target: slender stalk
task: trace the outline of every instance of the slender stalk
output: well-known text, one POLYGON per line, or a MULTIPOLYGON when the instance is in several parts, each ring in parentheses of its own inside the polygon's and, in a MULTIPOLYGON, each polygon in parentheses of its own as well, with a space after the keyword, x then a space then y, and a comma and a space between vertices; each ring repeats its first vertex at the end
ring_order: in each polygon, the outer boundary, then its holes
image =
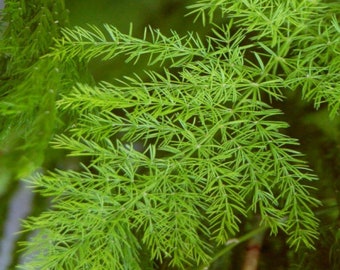
POLYGON ((264 236, 264 231, 261 231, 250 239, 248 243, 246 252, 244 262, 242 269, 243 270, 256 270, 258 266, 259 259, 262 245, 264 236))

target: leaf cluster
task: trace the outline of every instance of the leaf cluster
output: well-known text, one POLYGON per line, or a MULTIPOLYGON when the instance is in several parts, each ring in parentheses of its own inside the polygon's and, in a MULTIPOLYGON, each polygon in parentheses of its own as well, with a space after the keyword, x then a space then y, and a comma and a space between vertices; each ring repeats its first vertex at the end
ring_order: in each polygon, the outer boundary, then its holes
POLYGON ((302 91, 302 96, 305 100, 313 101, 316 109, 325 104, 327 105, 332 119, 339 114, 339 65, 340 34, 339 29, 339 11, 340 7, 338 1, 325 1, 315 0, 291 1, 279 2, 275 0, 266 1, 262 0, 239 0, 230 2, 217 0, 212 1, 206 0, 201 0, 190 6, 191 14, 196 14, 196 19, 202 18, 203 25, 207 22, 215 23, 217 17, 219 22, 228 18, 235 21, 240 28, 247 29, 251 42, 256 44, 257 49, 253 52, 256 58, 255 63, 263 68, 264 73, 280 74, 285 79, 286 87, 292 90, 302 91))

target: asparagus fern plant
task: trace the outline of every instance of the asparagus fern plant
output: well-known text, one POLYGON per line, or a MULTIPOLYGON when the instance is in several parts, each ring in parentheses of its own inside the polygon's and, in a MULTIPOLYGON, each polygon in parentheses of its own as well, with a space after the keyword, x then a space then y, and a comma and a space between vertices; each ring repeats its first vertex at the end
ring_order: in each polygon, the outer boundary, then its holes
MULTIPOLYGON (((28 218, 24 223, 24 230, 35 231, 35 236, 23 246, 33 257, 22 269, 208 269, 223 254, 257 230, 268 229, 272 237, 283 232, 290 247, 297 251, 305 247, 312 249, 319 236, 319 222, 315 212, 320 203, 315 191, 315 177, 299 150, 299 142, 287 134, 288 123, 283 120, 283 113, 275 105, 283 101, 291 91, 299 91, 303 99, 313 102, 316 109, 327 105, 330 118, 337 118, 340 104, 339 69, 340 28, 338 21, 340 4, 325 1, 197 0, 187 8, 194 21, 201 20, 207 32, 189 32, 183 36, 174 31, 168 37, 157 29, 147 26, 141 38, 135 37, 132 26, 126 35, 112 25, 60 28, 61 34, 55 34, 52 42, 46 43, 46 49, 28 48, 40 57, 34 65, 28 64, 23 83, 2 88, 6 96, 1 102, 1 114, 11 116, 3 123, 2 138, 6 138, 10 131, 20 137, 22 149, 46 146, 31 139, 30 132, 36 130, 34 122, 43 118, 46 138, 55 130, 56 122, 45 115, 47 105, 52 112, 56 104, 56 116, 69 115, 50 141, 54 148, 61 149, 83 160, 78 170, 54 170, 34 176, 29 181, 37 192, 52 199, 51 207, 39 216, 28 218), (87 80, 76 70, 96 59, 104 61, 113 60, 119 56, 126 58, 126 65, 142 63, 144 71, 127 75, 110 82, 87 80), (41 90, 44 98, 54 94, 50 102, 36 99, 41 90), (28 97, 35 105, 24 104, 28 97), (52 68, 36 70, 47 65, 52 68), (60 75, 53 75, 57 67, 60 75), (34 85, 33 90, 27 84, 34 85)), ((9 20, 8 29, 24 31, 9 20)), ((8 16, 21 16, 8 6, 8 16)), ((13 80, 15 72, 7 68, 8 76, 13 80)), ((18 65, 24 61, 20 57, 14 62, 18 65)), ((14 65, 11 61, 5 62, 8 68, 14 65)), ((14 5, 21 1, 7 1, 14 5)), ((40 31, 49 31, 47 25, 40 31)), ((5 33, 5 39, 14 35, 5 33)), ((11 41, 18 45, 20 40, 11 41)), ((27 10, 34 10, 28 4, 27 10)))

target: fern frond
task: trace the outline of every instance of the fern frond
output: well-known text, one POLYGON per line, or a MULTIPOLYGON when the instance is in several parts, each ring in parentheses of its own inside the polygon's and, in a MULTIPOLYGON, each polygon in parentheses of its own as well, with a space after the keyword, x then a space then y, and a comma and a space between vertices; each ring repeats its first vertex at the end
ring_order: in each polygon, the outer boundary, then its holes
MULTIPOLYGON (((81 194, 92 194, 91 189, 100 194, 99 198, 112 198, 119 208, 106 210, 114 220, 116 215, 122 215, 132 221, 131 233, 141 235, 142 244, 146 247, 152 259, 171 258, 171 264, 180 268, 192 263, 209 263, 210 245, 224 243, 239 232, 239 224, 251 211, 260 214, 263 226, 269 226, 274 234, 281 228, 290 235, 290 243, 296 247, 304 244, 310 247, 317 232, 318 221, 313 216, 310 207, 318 205, 318 201, 309 196, 307 181, 315 180, 297 152, 290 148, 298 142, 280 133, 281 129, 287 127, 286 123, 270 119, 281 112, 262 102, 247 98, 249 88, 225 88, 234 80, 214 73, 214 84, 211 83, 211 74, 197 73, 197 66, 192 64, 192 70, 185 68, 179 76, 150 73, 151 82, 143 83, 138 79, 128 78, 117 85, 102 82, 98 88, 79 84, 76 91, 64 97, 60 104, 61 109, 73 109, 80 113, 75 126, 70 131, 73 137, 60 136, 55 139, 55 147, 69 150, 71 155, 92 157, 88 168, 96 174, 70 173, 63 172, 33 180, 35 185, 43 194, 59 196, 55 203, 56 207, 66 209, 65 205, 78 200, 83 201, 81 194), (70 185, 74 185, 71 191, 64 188, 70 185), (92 179, 92 184, 87 183, 86 177, 92 179), (238 93, 224 95, 233 90, 238 93), (225 85, 215 83, 223 80, 225 85), (205 237, 212 240, 206 242, 205 237)), ((88 209, 96 209, 95 205, 88 205, 88 209)))

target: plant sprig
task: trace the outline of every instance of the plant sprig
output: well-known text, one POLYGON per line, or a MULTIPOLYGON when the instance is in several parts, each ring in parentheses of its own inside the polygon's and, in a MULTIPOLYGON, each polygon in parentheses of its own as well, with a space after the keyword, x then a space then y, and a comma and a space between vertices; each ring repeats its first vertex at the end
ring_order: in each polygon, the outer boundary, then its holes
POLYGON ((58 171, 35 177, 29 181, 42 195, 54 197, 53 208, 41 216, 29 219, 24 228, 40 231, 31 243, 26 243, 27 248, 33 252, 40 246, 42 252, 28 266, 43 265, 43 269, 74 269, 81 260, 80 267, 94 269, 152 269, 152 262, 157 261, 179 269, 207 265, 212 261, 214 251, 233 237, 241 237, 245 230, 241 225, 251 221, 255 214, 260 216, 262 226, 275 235, 281 230, 288 235, 287 244, 296 249, 305 246, 311 249, 318 236, 318 220, 312 210, 321 204, 311 193, 316 177, 296 149, 299 142, 283 133, 289 124, 279 120, 282 112, 271 105, 269 101, 285 99, 285 89, 301 90, 304 98, 314 100, 316 107, 323 102, 329 103, 331 116, 336 116, 340 100, 333 100, 337 95, 337 60, 331 61, 331 56, 338 57, 337 39, 324 47, 324 40, 337 33, 339 28, 334 16, 330 20, 331 24, 324 28, 318 25, 326 18, 325 8, 318 12, 318 1, 303 1, 278 4, 274 1, 210 1, 202 0, 191 6, 194 12, 206 22, 206 12, 210 17, 211 35, 204 37, 192 32, 181 38, 174 30, 169 38, 157 30, 147 27, 142 38, 123 33, 113 26, 105 24, 103 31, 96 26, 63 29, 63 37, 55 40, 55 47, 46 57, 56 62, 89 61, 100 58, 104 61, 125 55, 126 62, 138 63, 144 56, 147 60, 145 74, 130 74, 111 83, 101 81, 94 86, 80 81, 69 93, 63 93, 57 103, 59 111, 74 114, 72 126, 64 134, 56 135, 52 143, 55 148, 66 150, 73 156, 86 158, 81 171, 58 171), (316 28, 329 30, 317 42, 311 38, 316 36, 316 28), (228 23, 214 21, 218 9, 228 23), (306 79, 302 76, 306 70, 314 72, 306 79), (324 19, 310 19, 318 13, 324 19), (311 49, 310 44, 318 53, 310 56, 311 49), (53 259, 45 261, 46 252, 53 259), (46 234, 51 242, 44 241, 46 234), (322 67, 330 62, 327 70, 322 67))

